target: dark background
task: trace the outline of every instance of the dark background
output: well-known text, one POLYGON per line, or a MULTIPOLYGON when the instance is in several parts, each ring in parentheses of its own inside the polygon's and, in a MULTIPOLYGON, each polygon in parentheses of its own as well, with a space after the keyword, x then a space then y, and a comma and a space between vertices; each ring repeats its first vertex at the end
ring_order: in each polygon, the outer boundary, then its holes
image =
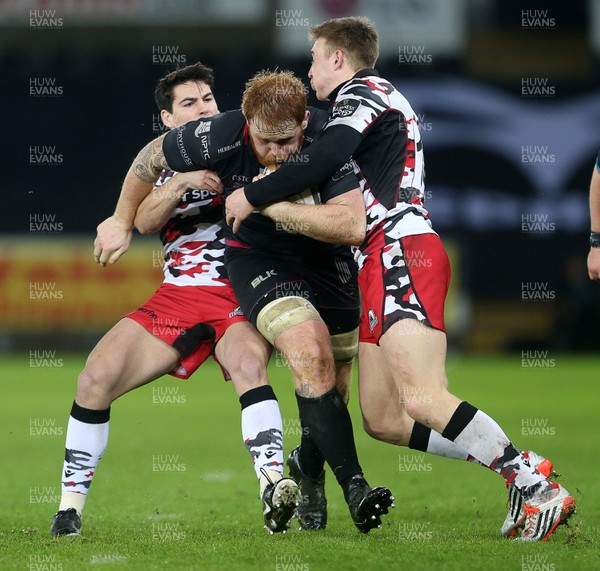
MULTIPOLYGON (((434 226, 459 254, 455 266, 466 322, 456 326, 456 343, 477 350, 478 329, 496 327, 489 317, 501 307, 517 322, 532 308, 521 300, 522 282, 547 282, 556 295, 554 303, 538 304, 536 312, 549 314, 536 338, 542 347, 571 350, 595 349, 599 346, 600 287, 588 280, 585 264, 588 248, 589 218, 586 211, 589 182, 600 141, 600 65, 594 0, 525 2, 513 0, 455 2, 463 11, 463 46, 459 54, 435 51, 428 65, 401 65, 396 54, 383 54, 376 68, 407 96, 418 114, 424 114, 427 183, 434 226), (454 128, 457 132, 477 121, 491 139, 515 128, 516 119, 502 101, 503 97, 539 116, 538 125, 554 125, 551 141, 534 127, 523 131, 536 141, 522 144, 547 144, 550 152, 573 147, 581 150, 567 160, 557 151, 554 164, 528 168, 551 169, 564 181, 550 192, 531 180, 523 166, 490 149, 475 137, 467 144, 450 135, 448 142, 440 142, 440 134, 454 128), (494 92, 495 110, 474 116, 468 106, 457 112, 452 98, 476 84, 494 92), (523 97, 522 78, 543 77, 553 89, 551 96, 523 97), (546 214, 554 229, 549 232, 523 232, 520 217, 533 213, 546 214), (554 23, 548 30, 542 24, 523 29, 522 10, 545 10, 554 23), (582 102, 592 97, 599 112, 590 114, 582 102), (429 101, 419 96, 424 85, 436 95, 429 101), (502 216, 505 205, 514 200, 514 214, 502 216), (449 79, 455 87, 449 90, 443 87, 449 79)), ((306 3, 267 1, 259 19, 248 23, 237 17, 187 22, 166 17, 162 23, 124 21, 121 26, 110 22, 110 4, 135 7, 135 1, 86 2, 78 3, 93 15, 82 19, 74 16, 78 2, 9 2, 0 0, 0 95, 4 119, 3 156, 8 158, 2 169, 4 202, 0 212, 0 231, 6 239, 29 239, 29 215, 33 212, 53 212, 64 224, 64 236, 88 235, 92 240, 97 224, 112 213, 123 178, 136 152, 159 132, 152 94, 157 80, 177 65, 157 65, 151 57, 156 46, 175 46, 187 65, 199 60, 215 69, 215 91, 221 110, 238 107, 245 81, 259 69, 280 67, 294 70, 308 85, 309 43, 302 55, 290 56, 277 49, 276 11, 294 9, 306 3), (64 158, 60 166, 30 165, 29 149, 34 146, 51 146, 64 158), (52 78, 63 89, 59 97, 33 97, 30 93, 31 79, 52 78), (30 27, 30 10, 53 10, 64 22, 57 28, 30 27)), ((363 13, 367 1, 312 1, 331 16, 363 13)), ((531 339, 514 334, 504 336, 495 349, 533 347, 531 339)), ((428 10, 427 0, 397 0, 410 10, 428 10)), ((185 2, 181 4, 202 11, 212 2, 185 2)), ((165 1, 163 9, 177 11, 173 2, 165 1)), ((308 102, 320 106, 311 92, 308 102)))

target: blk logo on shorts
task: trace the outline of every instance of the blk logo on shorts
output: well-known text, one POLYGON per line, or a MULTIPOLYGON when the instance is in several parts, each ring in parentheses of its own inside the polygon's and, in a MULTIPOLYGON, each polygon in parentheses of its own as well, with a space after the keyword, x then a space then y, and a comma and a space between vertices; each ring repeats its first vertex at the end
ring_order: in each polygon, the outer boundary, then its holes
POLYGON ((378 319, 373 309, 369 309, 368 311, 368 315, 370 332, 373 332, 374 329, 378 323, 378 319))
POLYGON ((251 285, 254 289, 264 281, 273 276, 276 276, 277 274, 274 269, 272 270, 268 270, 265 274, 257 276, 251 283, 251 285))

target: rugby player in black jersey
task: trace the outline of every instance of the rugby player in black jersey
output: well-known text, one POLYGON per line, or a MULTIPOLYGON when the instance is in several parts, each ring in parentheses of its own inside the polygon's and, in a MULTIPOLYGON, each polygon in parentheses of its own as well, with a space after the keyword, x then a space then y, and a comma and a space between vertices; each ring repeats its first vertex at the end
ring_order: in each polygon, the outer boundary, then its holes
MULTIPOLYGON (((301 483, 321 485, 324 456, 342 488, 354 522, 359 530, 365 533, 381 524, 381 517, 392 504, 393 498, 386 488, 370 488, 363 476, 356 454, 350 418, 342 396, 336 387, 336 372, 340 387, 347 387, 352 359, 356 353, 359 306, 355 266, 349 248, 330 245, 289 233, 259 214, 254 214, 237 236, 230 235, 226 241, 228 271, 242 309, 259 330, 288 360, 295 382, 303 436, 293 470, 308 477, 301 483)), ((309 144, 323 124, 325 113, 315 109, 306 110, 305 87, 291 73, 266 73, 256 75, 248 84, 244 97, 245 111, 230 111, 213 118, 190 123, 148 144, 135 159, 122 189, 132 197, 143 193, 148 182, 163 168, 185 171, 208 168, 218 174, 227 194, 251 181, 265 166, 292 160, 297 150, 309 144)), ((330 206, 334 205, 347 226, 359 230, 344 238, 334 229, 329 237, 330 242, 360 243, 364 234, 364 209, 356 181, 347 165, 339 169, 330 180, 311 191, 330 206)), ((317 517, 312 517, 310 498, 305 496, 305 529, 324 528, 323 503, 318 506, 317 517)))
POLYGON ((331 20, 311 29, 313 61, 308 76, 319 100, 331 102, 325 127, 311 146, 302 150, 299 157, 267 177, 234 192, 226 200, 227 219, 236 233, 253 210, 327 181, 351 155, 364 197, 368 231, 358 253, 363 312, 360 329, 359 375, 361 390, 361 406, 366 426, 377 427, 373 432, 386 441, 405 440, 408 427, 411 446, 450 457, 476 460, 502 476, 510 489, 511 507, 501 532, 509 537, 521 530, 520 541, 544 541, 575 512, 575 501, 565 488, 549 480, 524 453, 516 448, 498 424, 484 412, 448 392, 445 370, 446 342, 443 309, 450 278, 449 260, 439 237, 433 229, 424 202, 424 162, 418 120, 408 101, 373 68, 379 51, 377 31, 366 18, 354 17, 331 20), (421 258, 429 262, 425 265, 417 264, 421 258))

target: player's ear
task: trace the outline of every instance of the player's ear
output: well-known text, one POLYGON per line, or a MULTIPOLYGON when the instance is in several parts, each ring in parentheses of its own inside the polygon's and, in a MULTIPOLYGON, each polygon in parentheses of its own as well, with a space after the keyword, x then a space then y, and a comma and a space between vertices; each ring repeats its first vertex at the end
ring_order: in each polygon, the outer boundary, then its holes
POLYGON ((308 124, 310 116, 310 111, 306 110, 304 119, 301 124, 302 131, 303 130, 305 130, 308 124))
POLYGON ((163 124, 167 127, 171 129, 175 127, 175 124, 172 113, 166 110, 167 109, 162 109, 161 112, 161 117, 163 124))

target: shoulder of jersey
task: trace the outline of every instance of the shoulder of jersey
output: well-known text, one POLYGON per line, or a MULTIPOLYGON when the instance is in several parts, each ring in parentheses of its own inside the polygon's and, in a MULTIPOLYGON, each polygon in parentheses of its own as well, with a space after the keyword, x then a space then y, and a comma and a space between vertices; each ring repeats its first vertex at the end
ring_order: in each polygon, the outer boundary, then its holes
POLYGON ((224 152, 225 148, 232 145, 237 141, 241 139, 246 122, 241 110, 234 110, 225 112, 203 121, 198 122, 194 128, 194 133, 195 137, 205 144, 210 150, 211 156, 215 150, 220 154, 224 152))
POLYGON ((372 87, 367 84, 365 80, 372 76, 367 76, 369 77, 355 78, 353 79, 344 86, 339 92, 336 98, 338 100, 355 95, 359 95, 366 96, 372 91, 372 87))
POLYGON ((218 128, 219 132, 224 129, 242 127, 245 125, 245 119, 240 109, 231 111, 226 111, 215 116, 199 121, 195 131, 196 136, 198 136, 204 132, 212 132, 218 128))
POLYGON ((326 122, 328 117, 328 111, 310 106, 307 106, 307 109, 310 113, 308 124, 305 133, 305 138, 308 138, 310 142, 314 137, 321 129, 326 122))

